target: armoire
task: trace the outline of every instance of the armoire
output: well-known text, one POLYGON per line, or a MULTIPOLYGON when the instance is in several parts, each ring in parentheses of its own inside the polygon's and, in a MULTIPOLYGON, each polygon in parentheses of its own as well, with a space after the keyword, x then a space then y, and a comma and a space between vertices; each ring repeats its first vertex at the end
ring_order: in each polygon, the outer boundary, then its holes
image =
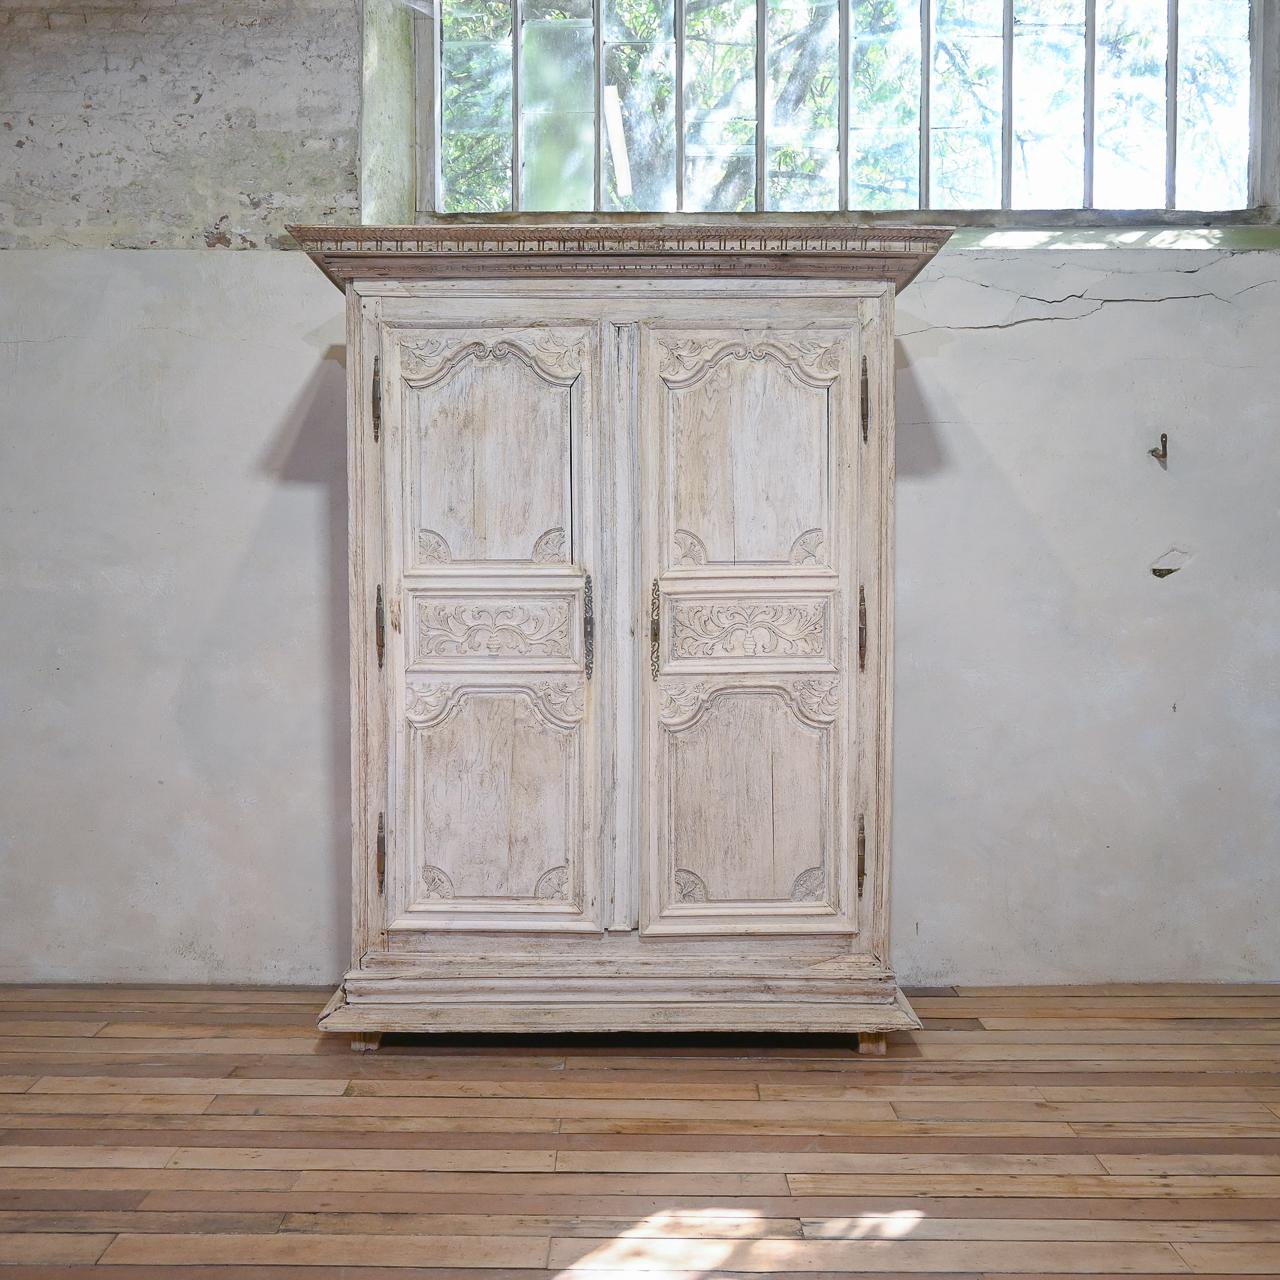
POLYGON ((864 1052, 882 1051, 886 1031, 918 1027, 888 958, 894 457, 894 298, 946 241, 945 229, 743 220, 717 223, 476 224, 290 229, 315 262, 346 293, 353 802, 353 962, 319 1024, 373 1048, 382 1032, 752 1031, 855 1033, 864 1052))

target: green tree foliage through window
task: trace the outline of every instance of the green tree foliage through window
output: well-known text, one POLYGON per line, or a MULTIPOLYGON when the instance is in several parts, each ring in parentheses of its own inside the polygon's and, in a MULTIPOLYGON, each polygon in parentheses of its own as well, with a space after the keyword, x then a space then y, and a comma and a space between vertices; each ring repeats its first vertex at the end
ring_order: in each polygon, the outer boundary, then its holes
POLYGON ((1171 25, 1169 0, 440 0, 439 55, 441 208, 448 213, 528 210, 709 211, 865 209, 1130 208, 1239 209, 1248 204, 1249 98, 1249 0, 1177 0, 1171 25))

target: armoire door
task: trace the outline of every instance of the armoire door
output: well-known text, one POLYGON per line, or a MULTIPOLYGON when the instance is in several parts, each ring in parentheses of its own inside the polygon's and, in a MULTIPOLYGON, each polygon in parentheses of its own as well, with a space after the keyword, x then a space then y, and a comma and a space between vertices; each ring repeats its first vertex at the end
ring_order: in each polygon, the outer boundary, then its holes
POLYGON ((434 324, 384 324, 382 329, 383 461, 388 722, 391 728, 385 894, 387 930, 594 930, 599 927, 598 712, 593 684, 593 466, 597 330, 587 323, 497 324, 478 317, 434 324))
POLYGON ((866 830, 857 753, 856 669, 875 557, 866 532, 869 513, 858 499, 862 468, 860 320, 856 303, 833 315, 752 321, 749 302, 696 320, 654 320, 642 326, 638 377, 644 470, 651 668, 644 683, 647 733, 645 933, 658 934, 856 932, 857 855, 866 830))

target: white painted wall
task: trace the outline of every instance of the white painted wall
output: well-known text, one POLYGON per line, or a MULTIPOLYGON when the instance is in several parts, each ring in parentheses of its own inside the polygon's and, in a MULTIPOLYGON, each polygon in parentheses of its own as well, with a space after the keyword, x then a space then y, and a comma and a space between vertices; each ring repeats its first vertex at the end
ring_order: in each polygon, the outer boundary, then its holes
MULTIPOLYGON (((900 301, 898 643, 895 961, 907 982, 1280 978, 1280 687, 1280 254, 1101 249, 1021 254, 949 250, 900 301), (1181 571, 1157 581, 1149 565, 1174 546, 1190 555, 1181 571), (1163 429, 1171 438, 1167 473, 1146 454, 1163 429)), ((345 501, 340 297, 300 254, 46 249, 0 256, 0 980, 333 981, 346 952, 347 771, 345 501)))

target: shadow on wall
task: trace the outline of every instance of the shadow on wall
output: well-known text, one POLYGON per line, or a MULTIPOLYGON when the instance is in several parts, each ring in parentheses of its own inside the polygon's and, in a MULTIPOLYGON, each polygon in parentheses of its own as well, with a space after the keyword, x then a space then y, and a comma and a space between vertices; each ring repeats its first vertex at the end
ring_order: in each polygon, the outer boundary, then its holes
MULTIPOLYGON (((346 967, 350 892, 350 813, 345 346, 319 346, 320 360, 289 405, 279 412, 279 425, 252 467, 269 482, 233 573, 219 590, 218 605, 178 696, 185 743, 210 789, 211 860, 227 859, 227 875, 210 874, 208 891, 224 897, 229 919, 244 916, 244 902, 251 903, 248 927, 259 931, 270 926, 254 913, 273 909, 283 895, 298 916, 279 932, 274 972, 262 972, 258 981, 298 981, 298 973, 323 964, 325 980, 346 967)), ((241 412, 261 411, 263 386, 248 385, 235 395, 241 412)))
POLYGON ((924 477, 946 470, 948 460, 935 425, 921 412, 923 401, 920 387, 901 341, 894 341, 896 397, 896 470, 899 477, 924 477))

